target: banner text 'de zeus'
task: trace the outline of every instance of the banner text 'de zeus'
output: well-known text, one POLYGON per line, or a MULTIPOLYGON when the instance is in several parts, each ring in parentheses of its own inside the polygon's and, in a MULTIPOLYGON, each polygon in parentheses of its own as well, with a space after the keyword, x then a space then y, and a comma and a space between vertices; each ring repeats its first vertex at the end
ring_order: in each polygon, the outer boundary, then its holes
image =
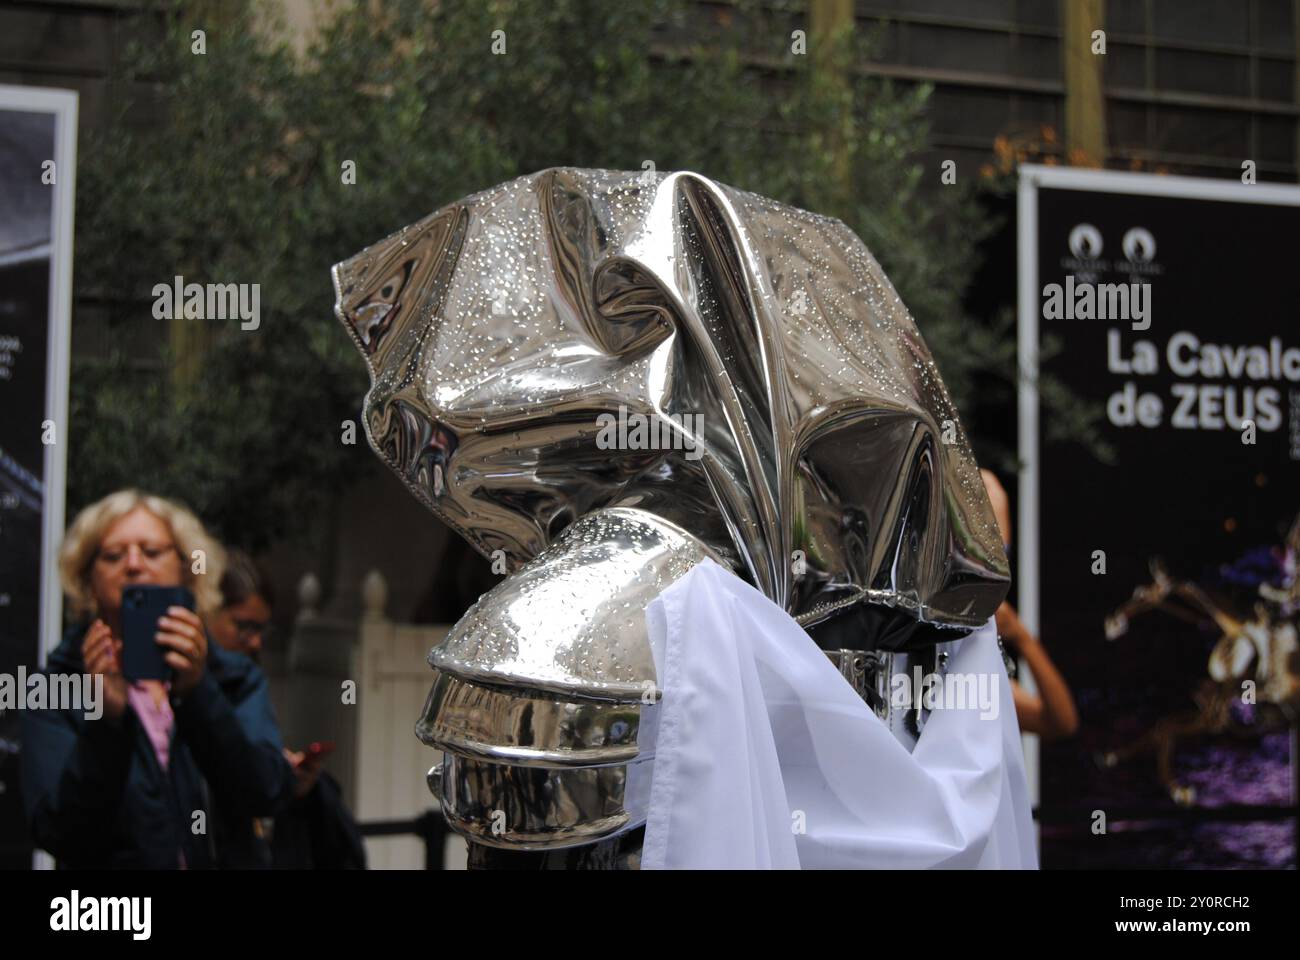
POLYGON ((1167 399, 1154 392, 1139 392, 1137 380, 1129 380, 1109 397, 1106 405, 1108 420, 1115 426, 1160 427, 1168 411, 1168 424, 1177 429, 1240 430, 1249 420, 1262 432, 1278 431, 1283 425, 1283 387, 1300 382, 1300 347, 1290 346, 1276 335, 1263 344, 1227 344, 1203 343, 1193 332, 1177 331, 1160 347, 1149 339, 1137 338, 1127 344, 1120 330, 1112 328, 1107 331, 1107 368, 1110 373, 1138 377, 1159 374, 1162 359, 1168 371, 1181 380, 1170 385, 1167 399))

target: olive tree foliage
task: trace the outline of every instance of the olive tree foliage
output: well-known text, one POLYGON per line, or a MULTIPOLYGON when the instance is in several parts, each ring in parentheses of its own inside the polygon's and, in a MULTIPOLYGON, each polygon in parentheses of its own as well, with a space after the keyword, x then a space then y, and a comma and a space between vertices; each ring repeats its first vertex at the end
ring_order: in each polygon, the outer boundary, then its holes
POLYGON ((73 509, 118 486, 137 485, 184 498, 228 540, 253 549, 309 531, 361 471, 374 468, 358 418, 366 373, 334 315, 329 266, 447 202, 513 177, 557 165, 623 169, 694 170, 726 183, 842 219, 866 241, 916 316, 959 406, 979 374, 1008 375, 1011 338, 962 316, 961 301, 984 223, 967 187, 935 189, 938 172, 921 170, 928 90, 851 72, 827 73, 817 65, 860 62, 868 36, 798 51, 792 37, 807 21, 802 3, 739 4, 723 11, 682 0, 612 3, 597 0, 335 1, 304 49, 293 49, 259 4, 231 2, 166 4, 131 16, 114 91, 115 120, 83 143, 80 160, 76 278, 79 316, 98 316, 115 348, 75 361, 69 474, 73 509), (188 282, 259 284, 261 317, 257 330, 242 330, 238 320, 158 320, 152 290, 180 275, 188 282), (355 444, 344 443, 347 420, 356 423, 355 444))

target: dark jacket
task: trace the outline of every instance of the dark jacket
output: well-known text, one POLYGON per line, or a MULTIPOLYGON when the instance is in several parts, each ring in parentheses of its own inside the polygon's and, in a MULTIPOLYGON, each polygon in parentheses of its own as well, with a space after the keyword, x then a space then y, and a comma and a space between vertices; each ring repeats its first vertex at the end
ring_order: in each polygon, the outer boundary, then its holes
MULTIPOLYGON (((120 719, 87 720, 81 711, 22 710, 22 793, 35 844, 53 854, 61 867, 174 869, 183 864, 188 868, 270 866, 270 851, 255 826, 255 818, 276 815, 291 801, 294 776, 284 757, 264 675, 252 661, 210 643, 207 667, 198 686, 181 700, 172 699, 174 716, 167 772, 162 771, 144 727, 129 704, 120 719), (194 830, 205 820, 206 831, 194 830)), ((87 625, 72 626, 48 660, 46 673, 84 673, 80 648, 87 625)))
POLYGON ((294 800, 286 810, 275 818, 272 842, 273 864, 276 869, 366 869, 366 853, 360 829, 343 802, 340 785, 327 773, 322 772, 312 790, 304 797, 294 800))

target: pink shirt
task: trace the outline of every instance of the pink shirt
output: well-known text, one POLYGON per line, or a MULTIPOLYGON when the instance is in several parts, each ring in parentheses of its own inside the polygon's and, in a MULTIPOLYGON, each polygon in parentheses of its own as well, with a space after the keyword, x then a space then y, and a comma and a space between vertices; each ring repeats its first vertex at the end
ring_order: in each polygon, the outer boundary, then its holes
POLYGON ((152 691, 142 681, 130 685, 128 692, 128 699, 145 729, 160 765, 165 772, 168 768, 170 735, 174 722, 174 715, 167 696, 156 703, 152 691))

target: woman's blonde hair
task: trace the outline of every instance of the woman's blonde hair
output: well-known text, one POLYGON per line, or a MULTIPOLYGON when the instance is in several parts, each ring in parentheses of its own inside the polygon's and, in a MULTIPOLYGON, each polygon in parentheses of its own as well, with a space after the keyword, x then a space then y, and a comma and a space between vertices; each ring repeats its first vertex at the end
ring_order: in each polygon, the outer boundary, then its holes
POLYGON ((97 616, 100 612, 91 588, 91 570, 104 536, 111 525, 137 508, 143 508, 168 526, 180 555, 183 583, 194 594, 199 614, 210 614, 221 607, 220 584, 225 566, 225 549, 210 536, 196 515, 179 503, 134 489, 123 489, 115 492, 81 510, 67 532, 60 551, 59 566, 62 585, 74 616, 97 616), (194 573, 198 556, 203 558, 203 573, 194 573))

